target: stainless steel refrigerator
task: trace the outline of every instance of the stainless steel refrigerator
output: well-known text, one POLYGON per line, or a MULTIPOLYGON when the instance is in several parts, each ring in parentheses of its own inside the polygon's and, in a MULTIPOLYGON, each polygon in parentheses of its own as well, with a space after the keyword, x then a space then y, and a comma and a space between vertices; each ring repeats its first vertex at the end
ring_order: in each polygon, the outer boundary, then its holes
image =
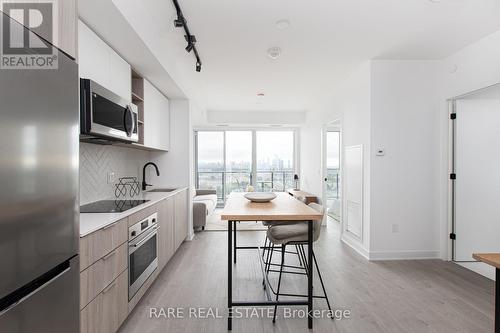
MULTIPOLYGON (((78 67, 74 60, 57 50, 58 69, 0 69, 0 333, 71 333, 79 331, 79 259, 78 255, 79 221, 78 187, 79 155, 78 67)), ((0 11, 0 34, 8 23, 17 24, 0 11)), ((25 34, 32 34, 28 29, 25 34)))

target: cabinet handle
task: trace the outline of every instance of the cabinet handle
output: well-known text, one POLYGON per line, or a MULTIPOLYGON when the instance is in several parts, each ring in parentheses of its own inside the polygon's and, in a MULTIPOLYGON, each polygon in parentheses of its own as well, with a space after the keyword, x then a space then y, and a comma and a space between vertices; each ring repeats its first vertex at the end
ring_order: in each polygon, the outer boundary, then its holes
POLYGON ((116 223, 113 223, 109 225, 102 228, 102 230, 106 230, 114 227, 118 224, 118 222, 114 222, 116 223))
POLYGON ((103 290, 102 293, 105 294, 115 287, 116 283, 116 279, 115 281, 103 290))
POLYGON ((116 254, 116 251, 114 251, 110 253, 102 258, 103 260, 104 261, 105 261, 116 254))

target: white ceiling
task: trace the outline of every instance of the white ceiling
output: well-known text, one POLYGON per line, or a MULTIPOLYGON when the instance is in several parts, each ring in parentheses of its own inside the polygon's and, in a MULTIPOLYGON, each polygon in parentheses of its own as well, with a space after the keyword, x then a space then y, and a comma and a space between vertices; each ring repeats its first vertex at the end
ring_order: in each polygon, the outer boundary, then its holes
POLYGON ((203 71, 196 74, 194 56, 186 54, 183 30, 172 27, 176 12, 170 0, 112 0, 185 93, 207 110, 258 111, 293 111, 306 110, 319 101, 328 99, 336 85, 360 62, 375 58, 386 59, 442 59, 484 36, 500 29, 500 0, 442 0, 436 3, 426 0, 178 0, 190 27, 198 40, 198 46, 203 62, 203 71), (278 45, 284 54, 274 61, 267 57, 266 49, 278 45), (286 18, 292 25, 286 30, 278 30, 274 22, 286 18), (261 91, 267 96, 260 103, 256 95, 261 91))

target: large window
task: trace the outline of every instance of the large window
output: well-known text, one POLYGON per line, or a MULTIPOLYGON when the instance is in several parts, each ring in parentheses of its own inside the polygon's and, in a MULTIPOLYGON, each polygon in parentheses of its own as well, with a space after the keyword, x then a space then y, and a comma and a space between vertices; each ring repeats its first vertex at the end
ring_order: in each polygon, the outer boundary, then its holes
POLYGON ((294 132, 288 131, 256 131, 256 138, 257 168, 257 179, 256 183, 258 191, 284 191, 288 188, 294 187, 293 181, 294 175, 294 132))
POLYGON ((200 131, 195 131, 196 151, 196 183, 198 189, 216 189, 221 206, 229 194, 234 191, 241 192, 245 191, 250 184, 258 191, 283 191, 294 186, 294 176, 297 172, 295 155, 296 151, 295 132, 291 130, 273 131, 255 130, 200 131))
POLYGON ((197 135, 197 172, 196 176, 197 184, 197 188, 204 189, 216 189, 219 197, 219 201, 223 200, 222 191, 223 193, 223 180, 225 176, 224 153, 224 132, 199 132, 197 135))
POLYGON ((251 184, 252 178, 252 131, 225 131, 226 141, 226 168, 224 192, 225 197, 233 191, 241 192, 246 190, 247 186, 251 184))

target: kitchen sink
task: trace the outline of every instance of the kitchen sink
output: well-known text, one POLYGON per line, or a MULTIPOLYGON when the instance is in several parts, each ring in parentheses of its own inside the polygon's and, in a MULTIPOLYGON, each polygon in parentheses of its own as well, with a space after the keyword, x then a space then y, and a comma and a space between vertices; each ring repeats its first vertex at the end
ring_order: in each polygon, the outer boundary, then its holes
POLYGON ((155 189, 149 190, 146 192, 171 192, 176 190, 177 189, 167 188, 157 188, 155 189))

